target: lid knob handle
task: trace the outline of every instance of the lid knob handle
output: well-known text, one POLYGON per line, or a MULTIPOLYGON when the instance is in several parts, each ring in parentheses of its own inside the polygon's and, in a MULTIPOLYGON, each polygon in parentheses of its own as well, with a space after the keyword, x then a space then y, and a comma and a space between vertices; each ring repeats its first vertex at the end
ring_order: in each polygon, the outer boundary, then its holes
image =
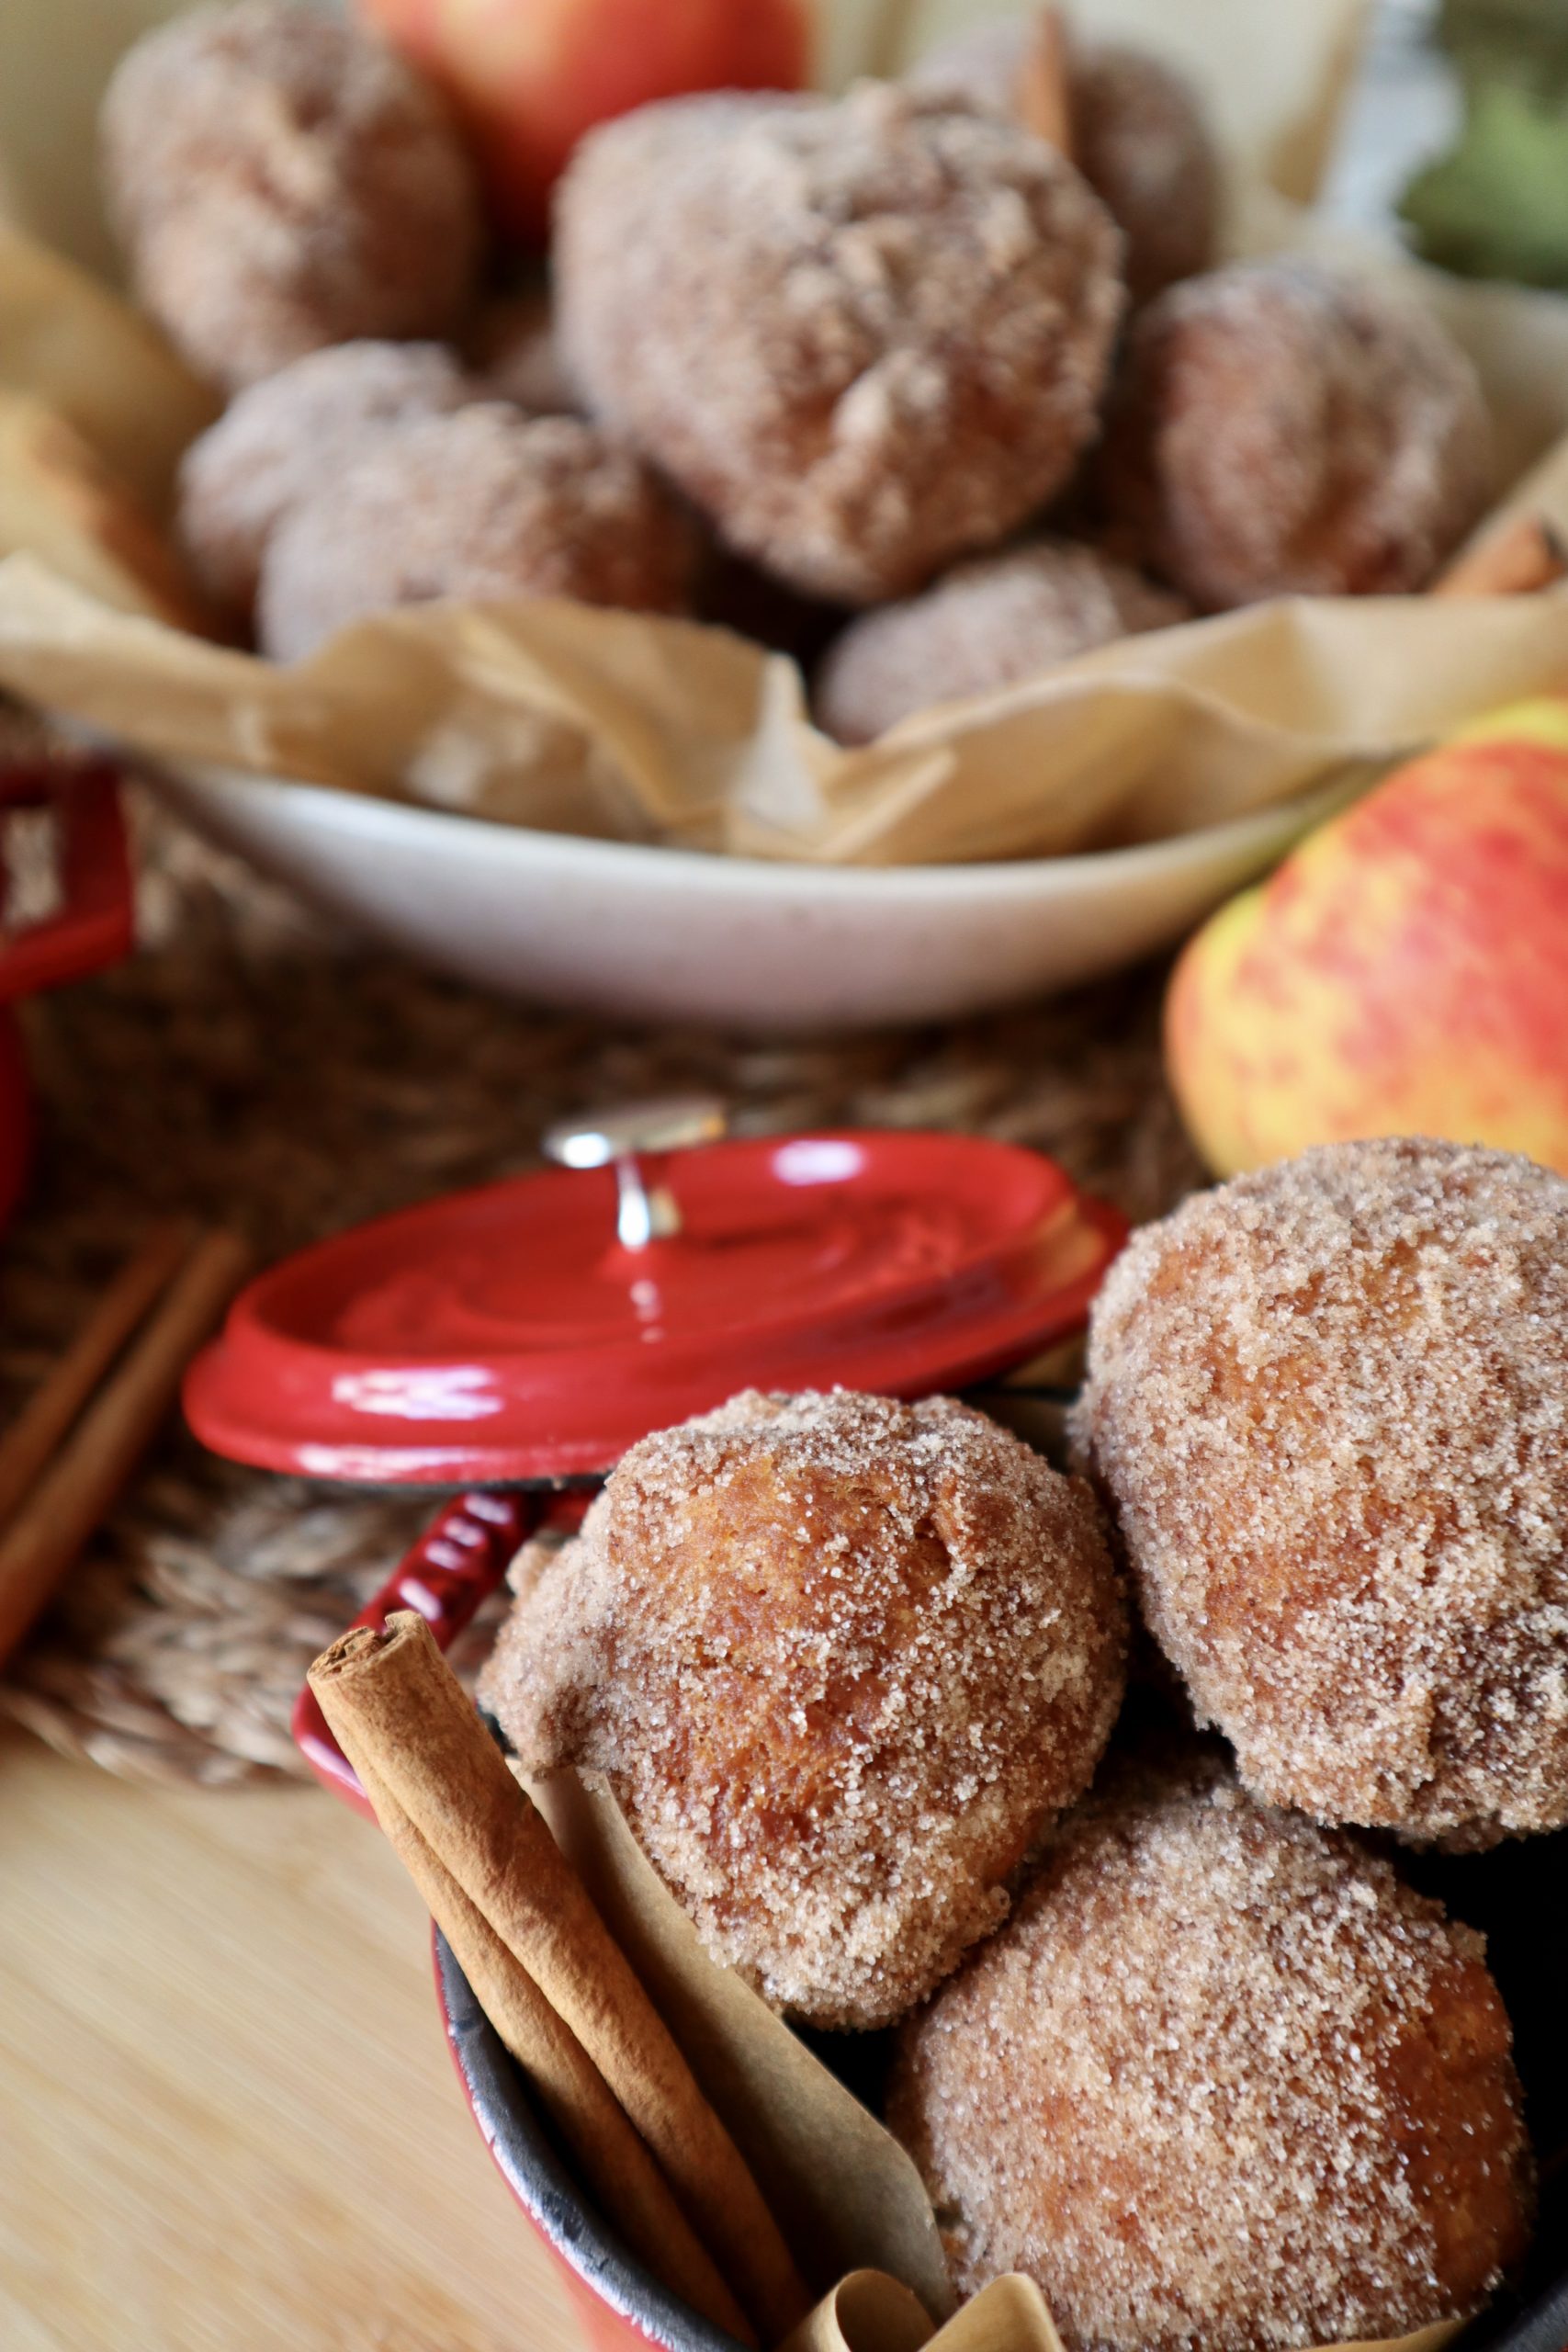
POLYGON ((679 1208, 657 1165, 669 1152, 718 1140, 726 1132, 727 1115, 723 1102, 714 1095, 690 1094, 648 1099, 553 1123, 540 1138, 543 1155, 558 1164, 581 1170, 613 1164, 617 1184, 616 1238, 622 1249, 637 1251, 681 1231, 679 1208))

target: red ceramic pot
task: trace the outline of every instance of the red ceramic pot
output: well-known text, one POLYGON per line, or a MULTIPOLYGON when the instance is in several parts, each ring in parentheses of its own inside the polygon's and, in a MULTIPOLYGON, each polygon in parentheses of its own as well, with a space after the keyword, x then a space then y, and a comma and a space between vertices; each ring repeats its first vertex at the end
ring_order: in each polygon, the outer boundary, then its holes
POLYGON ((0 944, 0 1225, 10 1216, 23 1191, 31 1157, 33 1126, 29 1083, 18 1030, 9 1007, 28 996, 83 977, 128 953, 133 934, 132 879, 115 772, 103 763, 73 764, 42 761, 0 768, 0 809, 48 808, 55 820, 61 905, 52 915, 8 934, 0 944))
MULTIPOLYGON (((633 1440, 741 1388, 853 1385, 913 1396, 984 1379, 1077 1328, 1125 1227, 1036 1154, 953 1136, 844 1134, 715 1145, 658 1172, 589 1161, 379 1221, 274 1269, 237 1302, 222 1337, 192 1369, 186 1402, 196 1432, 222 1451, 280 1468, 391 1482, 477 1482, 443 1510, 359 1622, 413 1607, 446 1645, 496 1588, 522 1540, 547 1520, 574 1521, 597 1479, 633 1440)), ((436 1980, 454 2057, 476 2120, 503 2177, 561 2269, 594 2352, 653 2345, 676 2352, 725 2352, 730 2340, 660 2287, 622 2248, 613 2223, 583 2197, 450 1953, 436 1938, 436 1980)), ((1554 1950, 1568 1943, 1568 1837, 1412 1870, 1461 1872, 1464 1884, 1432 1883, 1492 1938, 1492 1960, 1515 2018, 1543 2170, 1568 2109, 1554 1950)), ((1496 2305, 1468 2335, 1495 2352, 1562 2352, 1568 2340, 1568 2279, 1538 2281, 1535 2306, 1496 2305)), ((295 1735, 317 1775, 353 1803, 364 1800, 309 1690, 296 1708, 295 1735)), ((1540 2255, 1568 2238, 1561 2212, 1543 2216, 1540 2255)))
MULTIPOLYGON (((1404 1868, 1488 1935, 1489 1955, 1512 2014, 1543 2178, 1542 2208, 1533 2259, 1517 2291, 1501 2297, 1458 2338, 1450 2352, 1568 2352, 1568 2050, 1561 2027, 1560 1952, 1568 1946, 1568 1831, 1549 1838, 1515 1842, 1488 1855, 1405 1862, 1404 1868)), ((510 2189, 557 2264, 592 2352, 626 2352, 654 2345, 671 2352, 739 2352, 735 2341, 662 2288, 623 2247, 612 2223, 586 2199, 536 2109, 525 2078, 485 2016, 443 1937, 434 1933, 434 1978, 455 2064, 478 2128, 510 2189)), ((378 1623, 394 1609, 414 1607, 425 1616, 439 1645, 446 1646, 501 1578, 516 1545, 546 1515, 581 1515, 582 1497, 550 1509, 536 1498, 477 1493, 448 1505, 359 1622, 378 1623)), ((296 1737, 319 1778, 364 1812, 369 1809, 308 1690, 295 1711, 296 1737)))

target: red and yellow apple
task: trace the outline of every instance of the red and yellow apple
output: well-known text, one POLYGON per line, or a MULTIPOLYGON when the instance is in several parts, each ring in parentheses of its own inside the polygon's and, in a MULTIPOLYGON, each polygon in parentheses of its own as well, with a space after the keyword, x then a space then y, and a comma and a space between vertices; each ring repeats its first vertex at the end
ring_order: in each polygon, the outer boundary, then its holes
POLYGON ((1167 1064, 1188 1128, 1212 1169, 1227 1176, 1329 1140, 1416 1133, 1498 1145, 1568 1172, 1568 696, 1526 703, 1483 720, 1398 771, 1303 842, 1267 882, 1230 901, 1190 943, 1174 973, 1167 1007, 1167 1064))
POLYGON ((357 0, 364 17, 447 92, 469 128, 500 226, 536 242, 547 227, 549 191, 578 140, 596 123, 660 97, 718 88, 798 88, 807 76, 811 46, 810 0, 357 0))

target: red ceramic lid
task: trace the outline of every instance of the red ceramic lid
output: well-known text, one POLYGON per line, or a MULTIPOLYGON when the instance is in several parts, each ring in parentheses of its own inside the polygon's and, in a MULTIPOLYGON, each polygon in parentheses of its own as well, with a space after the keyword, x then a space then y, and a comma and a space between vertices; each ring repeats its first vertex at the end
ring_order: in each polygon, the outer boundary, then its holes
POLYGON ((1080 1195, 1052 1162, 1017 1147, 941 1134, 845 1132, 715 1144, 673 1159, 665 1178, 680 1206, 682 1231, 633 1251, 616 1241, 615 1170, 558 1169, 432 1203, 360 1227, 283 1262, 248 1287, 187 1378, 185 1405, 195 1433, 220 1453, 278 1470, 381 1483, 513 1483, 604 1473, 638 1436, 718 1404, 739 1389, 847 1385, 907 1396, 957 1387, 1016 1364, 1077 1327, 1126 1227, 1115 1211, 1080 1195))

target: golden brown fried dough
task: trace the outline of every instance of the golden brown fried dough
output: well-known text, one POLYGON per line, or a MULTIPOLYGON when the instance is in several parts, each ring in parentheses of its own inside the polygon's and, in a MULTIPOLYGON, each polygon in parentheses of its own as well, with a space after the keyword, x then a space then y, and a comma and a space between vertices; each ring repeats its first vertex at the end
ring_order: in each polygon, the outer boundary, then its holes
POLYGON ((991 544, 1021 524, 1062 485, 1094 431, 1122 300, 1118 232, 1085 181, 1050 149, 1016 126, 887 85, 863 85, 841 102, 724 96, 667 101, 599 128, 581 146, 558 194, 557 320, 564 362, 595 413, 642 447, 710 515, 726 540, 804 593, 855 605, 910 591, 955 556, 991 544))
POLYGON ((1484 1942, 1344 1838, 1256 1805, 1226 1780, 1201 1770, 1154 1793, 1134 1784, 1072 1815, 1013 1920, 904 2030, 887 2109, 943 2214, 957 2286, 967 2294, 998 2273, 1021 2268, 1039 2282, 1069 2352, 1254 2352, 1391 2336, 1474 2310, 1527 2245, 1532 2181, 1506 2014, 1484 1963, 1484 1942))
POLYGON ((1049 1821, 1087 1785, 1118 1709, 1123 1682, 1124 1609, 1093 1498, 983 1416, 946 1399, 911 1405, 838 1391, 785 1397, 751 1394, 633 1447, 590 1512, 581 1539, 522 1597, 485 1677, 484 1696, 531 1770, 577 1763, 606 1772, 641 1845, 718 1959, 743 1971, 771 2002, 822 2026, 876 2027, 908 2011, 1007 1913, 1006 1883, 1049 1821))
POLYGON ((1223 609, 1276 594, 1395 594, 1421 589, 1485 507, 1491 480, 1489 421, 1473 366, 1437 322, 1404 293, 1309 263, 1242 265, 1176 286, 1136 317, 1097 470, 1105 499, 1142 560, 1205 610, 1223 609))
POLYGON ((1077 1442, 1114 1510, 1152 1631, 1184 1679, 1200 1717, 1224 1731, 1254 1792, 1333 1821, 1384 1826, 1415 1838, 1480 1843, 1568 1822, 1568 1181, 1517 1156, 1440 1142, 1397 1139, 1329 1146, 1202 1193, 1134 1237, 1096 1302, 1077 1442))
POLYGON ((255 595, 263 553, 273 532, 290 511, 335 481, 362 454, 377 431, 412 417, 451 412, 474 395, 452 351, 440 345, 356 341, 313 352, 242 391, 220 420, 189 447, 180 468, 176 520, 180 537, 196 573, 216 602, 240 618, 249 616, 255 595))
POLYGON ((1183 602, 1089 546, 1055 539, 1036 541, 957 567, 920 595, 862 616, 850 624, 829 652, 818 680, 816 704, 822 726, 846 744, 867 742, 907 716, 940 703, 992 692, 1030 680, 1071 657, 1130 634, 1173 625, 1188 616, 1183 602))
POLYGON ((262 568, 257 622, 263 650, 279 660, 296 659, 354 619, 397 605, 442 598, 490 600, 553 595, 632 609, 682 611, 697 553, 693 527, 638 460, 587 424, 570 418, 527 418, 509 404, 486 402, 385 428, 339 479, 291 511, 267 542, 262 568))
POLYGON ((366 337, 442 337, 457 327, 473 300, 482 235, 474 167, 438 95, 386 45, 335 13, 295 0, 232 0, 177 17, 135 43, 112 77, 103 111, 104 169, 109 210, 127 250, 138 295, 196 368, 233 390, 325 345, 366 337))
MULTIPOLYGON (((1178 280, 1212 266, 1216 255, 1220 188, 1218 158, 1197 93, 1174 67, 1146 51, 1115 43, 1075 42, 1070 45, 1066 82, 1073 161, 1109 209, 1126 240, 1124 273, 1134 302, 1143 302, 1178 280)), ((956 95, 1011 118, 1017 114, 1032 28, 1028 22, 1009 19, 958 35, 928 51, 907 79, 915 87, 956 95)))

